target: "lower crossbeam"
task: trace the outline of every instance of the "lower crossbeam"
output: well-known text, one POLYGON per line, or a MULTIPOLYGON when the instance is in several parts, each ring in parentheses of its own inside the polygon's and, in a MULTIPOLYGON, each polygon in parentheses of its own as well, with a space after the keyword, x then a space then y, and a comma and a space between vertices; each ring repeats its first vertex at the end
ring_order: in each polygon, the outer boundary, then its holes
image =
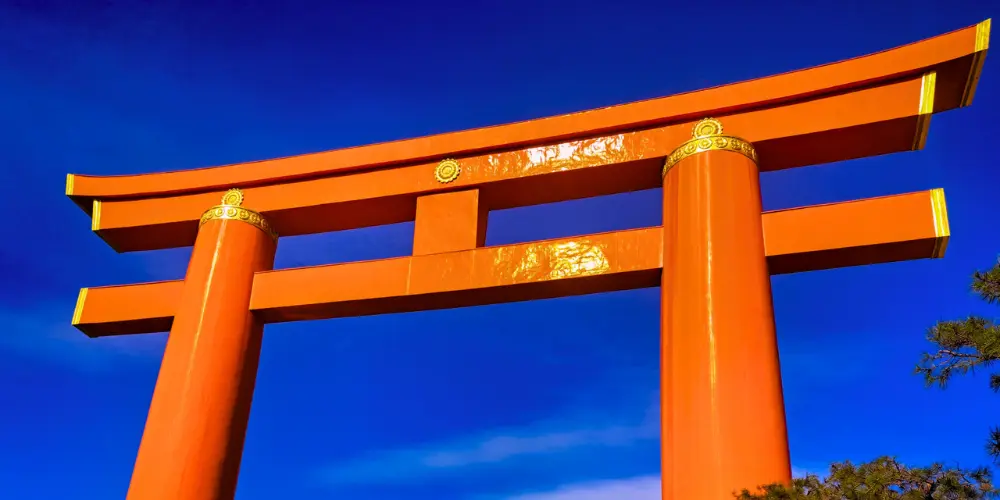
MULTIPOLYGON (((658 286, 662 269, 662 228, 655 227, 461 251, 261 272, 255 275, 250 309, 267 323, 462 307, 577 295, 658 286)), ((942 257, 950 234, 942 190, 920 192, 762 213, 766 252, 771 275, 916 259, 942 257)), ((91 337, 169 331, 183 284, 181 280, 83 289, 74 314, 73 325, 91 337)))

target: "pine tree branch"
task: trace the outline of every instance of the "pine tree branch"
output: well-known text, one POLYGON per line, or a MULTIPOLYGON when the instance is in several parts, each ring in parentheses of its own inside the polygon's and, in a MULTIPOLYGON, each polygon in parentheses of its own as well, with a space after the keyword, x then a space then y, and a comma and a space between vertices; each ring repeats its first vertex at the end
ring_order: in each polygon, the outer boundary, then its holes
MULTIPOLYGON (((964 320, 941 322, 928 330, 927 339, 938 347, 937 352, 925 353, 914 371, 923 375, 927 384, 944 387, 953 375, 974 372, 976 368, 987 367, 1000 360, 1000 326, 984 318, 972 316, 964 320)), ((990 379, 990 386, 1000 391, 1000 375, 994 373, 990 379)))
MULTIPOLYGON (((916 373, 923 375, 928 386, 935 384, 944 387, 953 375, 971 372, 980 367, 987 367, 1000 360, 1000 326, 984 318, 971 316, 965 320, 940 322, 928 330, 927 339, 939 348, 936 352, 923 354, 921 361, 915 369, 916 373)), ((973 276, 972 289, 991 305, 1000 301, 1000 258, 997 263, 988 272, 976 271, 973 276)), ((985 446, 987 453, 992 457, 995 464, 1000 466, 1000 426, 991 429, 985 446)), ((995 392, 1000 392, 1000 373, 992 373, 989 379, 990 388, 995 392)), ((975 479, 985 477, 988 484, 988 475, 983 476, 978 472, 968 477, 975 479)), ((935 498, 933 491, 926 498, 935 498)), ((993 495, 998 495, 997 491, 993 489, 993 495)), ((954 475, 948 481, 956 479, 954 475)))
POLYGON ((794 479, 791 485, 775 484, 764 486, 754 492, 745 489, 735 496, 739 500, 911 500, 943 499, 968 500, 995 498, 1000 492, 993 484, 991 473, 988 468, 966 469, 945 467, 941 464, 933 464, 929 467, 917 468, 908 467, 891 457, 882 457, 867 463, 855 465, 849 462, 831 464, 829 475, 824 480, 815 475, 794 479))
POLYGON ((980 295, 983 299, 992 304, 1000 301, 1000 259, 997 264, 989 270, 984 272, 976 271, 973 276, 973 280, 972 289, 980 295))
POLYGON ((993 458, 995 465, 1000 465, 1000 427, 995 427, 990 430, 990 434, 986 444, 986 452, 993 458))

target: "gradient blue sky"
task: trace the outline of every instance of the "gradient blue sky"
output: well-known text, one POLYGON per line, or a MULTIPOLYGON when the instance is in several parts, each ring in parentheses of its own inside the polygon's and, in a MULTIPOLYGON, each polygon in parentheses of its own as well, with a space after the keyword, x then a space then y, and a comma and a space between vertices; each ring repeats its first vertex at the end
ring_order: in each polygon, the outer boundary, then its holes
MULTIPOLYGON (((806 8, 802 2, 687 3, 614 1, 332 2, 269 4, 262 2, 0 2, 0 164, 3 170, 6 242, 0 252, 0 498, 124 498, 166 335, 89 340, 68 325, 79 287, 182 278, 189 249, 118 255, 90 233, 88 217, 63 196, 65 173, 112 174, 171 170, 283 156, 469 128, 617 104, 792 70, 877 51, 973 24, 998 13, 984 1, 831 2, 806 8)), ((581 500, 658 498, 658 288, 529 303, 273 326, 267 330, 237 498, 241 500, 344 498, 360 500, 459 499, 581 500)), ((893 454, 915 465, 939 459, 967 466, 987 463, 982 445, 989 425, 1000 424, 1000 403, 982 376, 958 380, 947 391, 929 390, 910 372, 926 345, 923 331, 937 320, 996 313, 969 293, 969 273, 992 264, 1000 251, 997 221, 996 111, 1000 102, 1000 62, 988 58, 974 106, 934 117, 926 150, 763 175, 764 208, 772 209, 944 187, 953 235, 946 258, 776 277, 773 282, 793 463, 800 470, 821 470, 831 461, 893 454)), ((488 245, 660 224, 660 193, 653 191, 491 213, 488 245)), ((412 223, 281 240, 277 268, 403 255, 411 249, 412 223)))

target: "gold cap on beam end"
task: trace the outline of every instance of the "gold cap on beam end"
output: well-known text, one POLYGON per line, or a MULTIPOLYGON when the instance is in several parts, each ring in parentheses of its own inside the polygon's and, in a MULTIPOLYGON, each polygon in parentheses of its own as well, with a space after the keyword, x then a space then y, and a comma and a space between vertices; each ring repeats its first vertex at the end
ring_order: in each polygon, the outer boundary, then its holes
POLYGON ((921 86, 917 117, 917 124, 912 149, 917 150, 921 149, 925 146, 930 124, 931 116, 934 113, 936 85, 936 72, 932 71, 924 74, 921 80, 921 86))
POLYGON ((733 152, 744 155, 756 164, 758 159, 756 150, 750 142, 735 136, 724 135, 722 123, 718 120, 710 118, 706 118, 696 123, 692 131, 692 138, 679 146, 666 158, 661 176, 665 177, 669 169, 685 158, 704 152, 716 150, 733 152))
POLYGON ((990 33, 991 29, 991 19, 987 19, 977 24, 976 30, 975 52, 988 50, 989 46, 990 33))
POLYGON ((931 258, 941 258, 944 256, 950 236, 950 228, 944 192, 941 188, 930 190, 930 198, 934 223, 935 237, 935 244, 931 258))
POLYGON ((97 232, 100 228, 101 210, 102 204, 101 200, 95 199, 92 204, 92 211, 91 215, 92 219, 92 231, 97 232))
POLYGON ((82 288, 79 293, 74 310, 73 316, 71 321, 71 325, 75 326, 80 324, 85 303, 89 288, 82 288))
POLYGON ((968 106, 972 103, 981 74, 986 54, 988 50, 991 28, 991 19, 987 19, 977 24, 976 28, 973 58, 969 74, 966 83, 961 102, 962 107, 968 106))

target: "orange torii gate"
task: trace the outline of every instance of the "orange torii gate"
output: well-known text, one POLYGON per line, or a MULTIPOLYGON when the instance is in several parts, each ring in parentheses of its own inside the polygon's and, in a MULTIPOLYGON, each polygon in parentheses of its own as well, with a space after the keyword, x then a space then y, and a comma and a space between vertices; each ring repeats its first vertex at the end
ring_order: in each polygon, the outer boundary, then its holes
POLYGON ((990 20, 977 25, 876 54, 776 76, 652 100, 507 125, 246 164, 155 174, 106 177, 68 175, 66 194, 92 217, 92 230, 119 252, 192 246, 185 280, 81 289, 72 324, 91 337, 170 331, 128 493, 130 500, 218 500, 234 496, 265 323, 482 305, 656 286, 662 286, 661 352, 662 470, 664 499, 721 499, 738 489, 791 478, 769 275, 943 256, 950 233, 942 190, 938 190, 761 213, 759 173, 923 148, 931 114, 971 104, 988 45, 990 20), (487 211, 659 187, 663 187, 663 226, 504 246, 484 247, 487 211), (278 236, 299 235, 401 222, 416 221, 412 256, 291 269, 272 270, 278 236))

